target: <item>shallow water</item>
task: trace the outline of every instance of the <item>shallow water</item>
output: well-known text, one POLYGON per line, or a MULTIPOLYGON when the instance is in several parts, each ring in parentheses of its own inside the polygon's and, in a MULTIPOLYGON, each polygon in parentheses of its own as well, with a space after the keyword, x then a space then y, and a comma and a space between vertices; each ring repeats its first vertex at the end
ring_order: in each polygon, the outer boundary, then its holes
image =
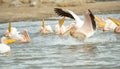
MULTIPOLYGON (((103 32, 99 30, 97 30, 94 36, 84 41, 82 41, 78 39, 72 38, 72 37, 67 35, 63 36, 59 36, 54 34, 46 35, 42 35, 39 33, 40 25, 41 27, 41 22, 37 21, 35 22, 16 22, 12 24, 12 26, 17 28, 19 31, 23 31, 24 28, 28 29, 30 36, 32 40, 30 43, 21 44, 17 43, 13 44, 10 44, 11 50, 11 55, 8 57, 0 56, 0 69, 41 69, 120 69, 120 34, 116 34, 112 32, 103 32)), ((4 34, 8 24, 0 24, 0 37, 4 34)), ((105 15, 98 15, 98 16, 106 18, 106 17, 111 16, 117 18, 120 16, 120 14, 107 14, 105 15)), ((51 25, 54 30, 54 27, 58 21, 58 20, 54 21, 45 21, 47 25, 48 24, 51 25)), ((73 22, 72 20, 68 20, 64 23, 67 24, 73 22)), ((81 15, 80 17, 82 18, 81 15)))

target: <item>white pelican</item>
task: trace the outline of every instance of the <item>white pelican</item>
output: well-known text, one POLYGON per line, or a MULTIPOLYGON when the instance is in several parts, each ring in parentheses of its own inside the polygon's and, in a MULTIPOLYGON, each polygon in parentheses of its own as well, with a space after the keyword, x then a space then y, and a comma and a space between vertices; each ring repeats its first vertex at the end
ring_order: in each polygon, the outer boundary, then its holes
POLYGON ((65 20, 65 16, 64 19, 63 17, 55 27, 55 33, 61 35, 65 33, 66 32, 66 28, 63 24, 65 20))
POLYGON ((42 23, 42 25, 40 29, 40 33, 43 34, 48 34, 53 33, 53 31, 50 25, 48 25, 46 26, 43 18, 42 23))
POLYGON ((27 30, 25 30, 24 29, 23 34, 19 34, 21 33, 16 29, 17 28, 11 27, 11 23, 9 23, 9 26, 5 36, 6 36, 7 40, 5 41, 9 44, 15 42, 29 42, 31 40, 27 32, 27 30))
POLYGON ((2 37, 1 39, 0 48, 0 54, 6 54, 10 52, 11 51, 10 46, 9 46, 3 42, 6 40, 6 37, 2 37))
POLYGON ((69 31, 71 35, 71 36, 76 37, 87 38, 93 35, 96 29, 96 24, 94 20, 94 16, 90 10, 89 9, 85 11, 84 11, 83 15, 84 13, 84 22, 81 20, 79 18, 76 14, 71 11, 66 9, 56 8, 54 10, 58 15, 71 18, 75 20, 76 22, 71 24, 72 26, 67 32, 69 31))
POLYGON ((113 22, 112 20, 113 19, 109 17, 107 20, 104 20, 98 17, 95 17, 95 18, 98 23, 98 27, 100 27, 104 30, 102 31, 108 31, 115 30, 115 28, 116 28, 118 23, 113 22))

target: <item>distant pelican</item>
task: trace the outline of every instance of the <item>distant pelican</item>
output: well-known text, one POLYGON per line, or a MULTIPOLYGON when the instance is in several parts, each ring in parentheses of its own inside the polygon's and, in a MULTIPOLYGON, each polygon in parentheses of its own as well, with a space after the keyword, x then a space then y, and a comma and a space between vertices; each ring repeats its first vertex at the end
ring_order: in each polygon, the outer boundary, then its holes
POLYGON ((66 32, 66 28, 63 24, 65 20, 65 16, 64 19, 63 17, 55 27, 55 33, 61 35, 65 33, 66 32))
POLYGON ((58 15, 71 18, 75 20, 76 22, 77 23, 72 23, 72 26, 67 32, 69 31, 71 35, 71 36, 76 37, 80 37, 84 39, 85 38, 87 38, 93 35, 96 29, 96 24, 94 20, 94 16, 90 10, 89 9, 85 11, 84 10, 83 16, 84 14, 84 22, 81 20, 79 18, 76 14, 71 11, 66 9, 67 10, 59 8, 55 8, 54 10, 58 15))
POLYGON ((119 25, 116 21, 116 23, 112 21, 113 19, 109 17, 107 18, 109 19, 104 20, 96 16, 95 18, 98 23, 97 25, 99 25, 97 26, 103 29, 103 31, 108 31, 115 30, 116 26, 117 28, 117 23, 119 25))
POLYGON ((53 31, 50 25, 48 25, 46 26, 43 18, 42 23, 42 25, 40 29, 40 33, 43 34, 48 34, 53 33, 53 31))
POLYGON ((15 42, 29 42, 31 40, 27 32, 27 30, 25 30, 24 29, 23 34, 19 34, 21 33, 15 28, 11 26, 11 23, 9 23, 8 29, 5 36, 6 36, 7 40, 5 41, 9 44, 15 42))
POLYGON ((6 40, 6 37, 2 37, 1 39, 0 48, 0 54, 7 54, 11 51, 10 46, 9 46, 3 42, 5 41, 3 40, 6 40))

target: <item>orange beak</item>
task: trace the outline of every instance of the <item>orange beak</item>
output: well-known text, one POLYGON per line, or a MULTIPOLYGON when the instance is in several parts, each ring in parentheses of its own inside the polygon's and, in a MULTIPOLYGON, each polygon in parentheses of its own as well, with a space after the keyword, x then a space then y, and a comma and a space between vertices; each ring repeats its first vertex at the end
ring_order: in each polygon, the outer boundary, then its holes
POLYGON ((96 16, 95 15, 95 19, 98 23, 98 27, 100 28, 104 27, 106 23, 100 18, 96 16))
POLYGON ((42 20, 42 26, 44 29, 45 26, 44 17, 42 20))
POLYGON ((8 31, 10 33, 12 29, 11 30, 12 25, 11 27, 11 22, 9 22, 8 31))
POLYGON ((63 18, 59 21, 59 25, 61 28, 65 20, 65 17, 63 18))

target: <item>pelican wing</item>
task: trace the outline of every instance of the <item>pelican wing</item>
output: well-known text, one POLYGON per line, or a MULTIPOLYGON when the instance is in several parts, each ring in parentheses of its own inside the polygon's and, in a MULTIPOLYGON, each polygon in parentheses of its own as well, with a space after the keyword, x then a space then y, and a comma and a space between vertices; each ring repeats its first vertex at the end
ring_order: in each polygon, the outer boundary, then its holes
POLYGON ((82 32, 83 33, 88 37, 92 36, 94 32, 95 29, 96 31, 96 24, 94 18, 94 16, 90 10, 88 10, 83 13, 84 15, 84 25, 79 29, 81 33, 82 32))
POLYGON ((93 29, 96 30, 96 25, 95 18, 92 12, 88 9, 88 10, 90 14, 89 14, 92 24, 93 29))
POLYGON ((71 11, 66 9, 66 10, 59 8, 55 8, 54 11, 60 16, 68 17, 74 19, 79 26, 81 27, 83 25, 83 21, 81 20, 80 19, 75 13, 71 11))
POLYGON ((60 16, 64 16, 74 19, 74 17, 66 10, 59 8, 54 8, 54 11, 60 16))

